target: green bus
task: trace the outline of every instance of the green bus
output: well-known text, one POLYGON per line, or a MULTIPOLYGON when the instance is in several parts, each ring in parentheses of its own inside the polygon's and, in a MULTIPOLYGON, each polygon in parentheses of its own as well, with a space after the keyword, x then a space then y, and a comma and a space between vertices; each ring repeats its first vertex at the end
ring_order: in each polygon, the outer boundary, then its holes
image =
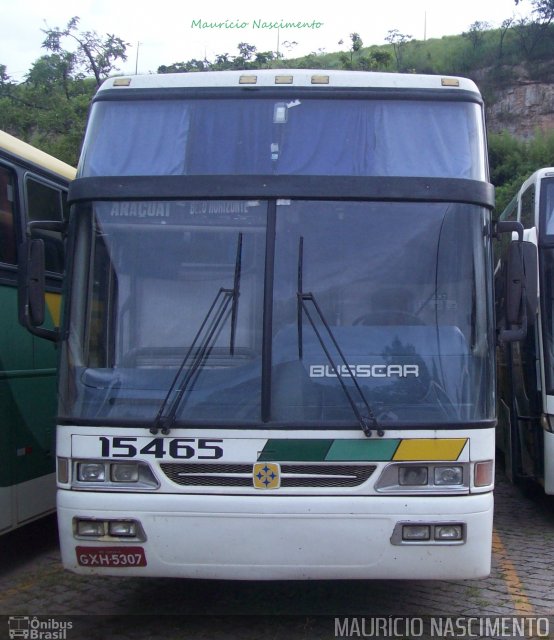
MULTIPOLYGON (((67 187, 76 172, 72 167, 0 130, 0 414, 0 535, 55 510, 55 458, 56 372, 57 352, 52 343, 31 335, 18 322, 18 249, 23 242, 28 222, 47 220, 63 220, 67 210, 67 187)), ((60 235, 46 230, 44 234, 47 265, 46 287, 49 322, 58 325, 64 252, 60 235)))

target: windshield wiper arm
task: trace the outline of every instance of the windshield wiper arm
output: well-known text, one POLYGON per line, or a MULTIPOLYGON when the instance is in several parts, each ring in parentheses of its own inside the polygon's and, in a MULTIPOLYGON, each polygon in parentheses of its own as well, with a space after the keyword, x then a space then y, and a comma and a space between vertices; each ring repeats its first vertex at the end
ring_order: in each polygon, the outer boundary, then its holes
POLYGON ((331 370, 335 373, 343 391, 365 435, 370 438, 373 429, 377 430, 379 436, 383 436, 384 432, 380 427, 376 418, 364 394, 350 368, 343 352, 313 293, 303 291, 303 237, 300 237, 299 244, 298 271, 298 289, 297 293, 298 303, 298 326, 299 358, 302 359, 303 353, 302 316, 304 312, 331 366, 331 370), (347 386, 342 378, 322 335, 308 309, 307 302, 311 302, 333 345, 344 365, 344 369, 349 375, 362 402, 368 415, 362 415, 347 386))
POLYGON ((230 343, 229 347, 230 355, 234 355, 236 327, 240 289, 243 233, 238 233, 233 289, 229 289, 221 287, 217 293, 196 334, 177 372, 174 377, 164 400, 155 418, 154 423, 150 430, 151 434, 157 434, 160 429, 163 435, 168 434, 175 421, 177 411, 192 381, 201 368, 212 350, 214 338, 218 335, 226 319, 231 315, 231 322, 230 343), (183 372, 191 356, 196 351, 187 373, 182 377, 183 372), (229 313, 229 305, 232 301, 232 306, 229 313), (171 401, 171 396, 175 393, 175 397, 171 401))
POLYGON ((230 355, 234 355, 237 318, 238 310, 238 301, 240 293, 241 270, 242 260, 242 254, 243 234, 239 232, 238 237, 235 264, 234 280, 232 294, 231 328, 230 343, 230 355))

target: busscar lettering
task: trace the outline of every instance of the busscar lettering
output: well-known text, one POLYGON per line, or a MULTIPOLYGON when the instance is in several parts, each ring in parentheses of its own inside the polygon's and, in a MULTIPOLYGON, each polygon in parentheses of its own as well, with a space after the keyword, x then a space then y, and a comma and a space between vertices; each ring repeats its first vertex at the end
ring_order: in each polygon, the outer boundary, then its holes
POLYGON ((398 378, 419 377, 419 365, 407 364, 379 364, 371 365, 367 364, 353 365, 339 365, 335 367, 328 365, 319 364, 317 365, 311 365, 309 374, 311 378, 325 378, 346 377, 369 378, 398 378))

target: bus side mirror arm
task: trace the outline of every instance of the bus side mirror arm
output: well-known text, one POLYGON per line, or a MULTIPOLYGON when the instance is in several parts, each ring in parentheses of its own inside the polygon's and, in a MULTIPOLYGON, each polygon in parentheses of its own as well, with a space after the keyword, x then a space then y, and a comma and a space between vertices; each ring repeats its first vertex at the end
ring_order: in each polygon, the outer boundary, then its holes
POLYGON ((507 328, 500 329, 498 337, 501 342, 509 342, 520 341, 526 338, 529 322, 533 323, 536 314, 537 304, 538 282, 537 250, 533 243, 523 241, 523 226, 517 221, 501 221, 496 224, 495 235, 514 232, 518 233, 518 239, 511 242, 508 248, 506 263, 506 272, 504 308, 507 328))
POLYGON ((52 222, 35 222, 29 224, 27 238, 20 246, 19 257, 18 306, 18 318, 21 325, 34 335, 55 342, 59 340, 59 328, 49 329, 43 327, 45 319, 45 296, 46 292, 45 259, 45 248, 43 239, 33 239, 31 235, 34 228, 45 230, 62 231, 65 227, 64 223, 52 222))

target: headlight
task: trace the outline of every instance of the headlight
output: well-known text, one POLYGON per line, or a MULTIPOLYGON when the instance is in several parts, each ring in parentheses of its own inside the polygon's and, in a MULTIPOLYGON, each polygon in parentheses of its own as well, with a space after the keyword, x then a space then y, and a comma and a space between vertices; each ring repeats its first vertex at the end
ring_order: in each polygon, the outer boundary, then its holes
POLYGON ((378 492, 394 494, 418 493, 455 494, 469 493, 469 484, 470 480, 469 463, 447 464, 438 462, 410 463, 392 463, 386 466, 375 484, 375 488, 378 492))
POLYGON ((113 482, 138 482, 139 478, 139 463, 116 463, 111 465, 111 478, 113 482))
POLYGON ((463 540, 463 524, 443 524, 441 525, 436 525, 434 531, 435 535, 434 536, 435 540, 440 541, 459 541, 463 540))
POLYGON ((105 541, 112 539, 116 541, 123 539, 124 541, 133 540, 144 542, 147 539, 143 528, 140 521, 132 519, 121 520, 86 518, 77 517, 73 519, 73 531, 75 539, 82 539, 101 538, 105 541))
POLYGON ((73 462, 73 481, 72 485, 73 489, 90 490, 120 490, 124 489, 135 490, 151 490, 159 488, 160 484, 149 465, 144 461, 130 462, 122 462, 109 460, 103 461, 90 461, 78 460, 73 462))
POLYGON ((423 466, 407 466, 405 467, 399 467, 398 473, 399 483, 402 486, 425 486, 428 482, 428 468, 423 466))
POLYGON ((76 466, 78 471, 77 475, 79 482, 103 482, 106 478, 105 463, 94 462, 88 463, 80 463, 76 466))
POLYGON ((461 485, 463 482, 463 468, 460 466, 442 466, 434 468, 434 483, 439 486, 450 485, 461 485))
POLYGON ((396 546, 405 545, 435 545, 439 546, 454 545, 461 545, 465 543, 467 537, 466 524, 458 522, 436 522, 431 521, 423 522, 401 522, 396 523, 390 539, 391 544, 396 546))
POLYGON ((138 522, 131 520, 123 520, 119 521, 108 521, 108 535, 115 537, 136 537, 138 529, 138 522))
POLYGON ((77 536, 88 537, 102 537, 105 533, 105 529, 104 522, 100 520, 78 519, 80 520, 76 520, 75 527, 75 532, 77 536))
POLYGON ((421 525, 407 524, 402 527, 402 540, 407 541, 423 541, 430 540, 430 532, 431 528, 430 525, 421 525))

